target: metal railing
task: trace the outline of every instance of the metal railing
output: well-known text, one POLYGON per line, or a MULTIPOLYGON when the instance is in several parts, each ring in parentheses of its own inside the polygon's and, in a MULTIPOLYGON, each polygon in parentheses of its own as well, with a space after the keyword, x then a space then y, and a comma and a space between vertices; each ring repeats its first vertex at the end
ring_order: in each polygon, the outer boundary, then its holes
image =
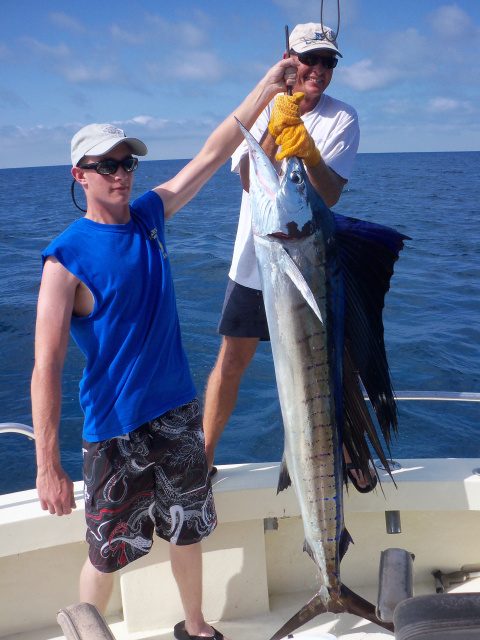
POLYGON ((0 433, 19 433, 27 436, 32 439, 34 439, 34 433, 33 428, 27 425, 19 423, 0 423, 0 433))
POLYGON ((400 401, 406 400, 417 401, 448 401, 471 402, 480 402, 480 393, 466 392, 449 392, 433 391, 427 392, 407 391, 405 392, 400 392, 395 394, 396 399, 400 401))
MULTIPOLYGON (((431 391, 427 392, 411 391, 397 392, 395 396, 398 401, 438 401, 461 402, 480 402, 480 393, 470 392, 453 392, 431 391)), ((17 433, 22 434, 34 439, 34 433, 33 428, 27 425, 19 423, 10 423, 0 423, 0 433, 17 433)))

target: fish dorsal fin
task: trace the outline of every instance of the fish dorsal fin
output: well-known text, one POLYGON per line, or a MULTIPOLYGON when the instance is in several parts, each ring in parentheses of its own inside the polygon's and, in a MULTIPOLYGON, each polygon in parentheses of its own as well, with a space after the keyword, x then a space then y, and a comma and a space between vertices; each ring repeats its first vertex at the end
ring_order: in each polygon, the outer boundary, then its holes
POLYGON ((305 300, 317 316, 322 324, 323 324, 322 316, 314 295, 303 275, 284 247, 282 247, 280 256, 279 265, 283 271, 291 280, 302 295, 305 300))
POLYGON ((351 368, 357 372, 370 399, 388 447, 390 440, 390 431, 396 432, 397 422, 396 406, 389 373, 384 341, 384 331, 382 315, 386 293, 388 292, 394 265, 403 246, 403 241, 409 238, 391 228, 371 222, 367 222, 334 214, 336 223, 336 240, 340 251, 345 291, 345 338, 352 360, 351 368))

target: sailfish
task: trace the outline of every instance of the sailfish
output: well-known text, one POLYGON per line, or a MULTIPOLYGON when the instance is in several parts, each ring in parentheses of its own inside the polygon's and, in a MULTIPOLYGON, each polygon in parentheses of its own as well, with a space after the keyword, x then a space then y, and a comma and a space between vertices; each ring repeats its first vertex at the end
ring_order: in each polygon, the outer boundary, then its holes
POLYGON ((367 437, 378 457, 388 470, 387 458, 364 398, 364 389, 369 398, 387 446, 397 429, 397 410, 386 357, 382 313, 395 263, 407 237, 391 228, 332 213, 310 183, 302 161, 294 156, 288 160, 284 176, 280 179, 270 161, 252 135, 239 123, 248 144, 250 159, 250 195, 253 235, 271 341, 275 372, 284 427, 285 443, 278 488, 278 492, 293 484, 299 502, 305 534, 304 549, 317 565, 321 584, 311 600, 272 636, 271 640, 279 640, 322 612, 350 612, 392 630, 392 625, 377 618, 374 606, 343 585, 340 578, 340 562, 350 542, 343 515, 343 486, 344 468, 342 448, 344 442, 356 467, 369 477, 374 468, 367 437))

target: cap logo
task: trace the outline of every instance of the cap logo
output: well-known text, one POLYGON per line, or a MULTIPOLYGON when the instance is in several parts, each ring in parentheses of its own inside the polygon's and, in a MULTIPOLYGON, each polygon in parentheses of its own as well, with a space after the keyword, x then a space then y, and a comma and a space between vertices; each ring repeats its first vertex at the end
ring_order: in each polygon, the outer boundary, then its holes
POLYGON ((124 131, 112 125, 109 125, 102 128, 103 133, 112 135, 116 135, 125 137, 125 135, 124 131))
POLYGON ((333 36, 333 31, 327 29, 325 33, 315 32, 315 34, 314 38, 310 39, 306 38, 303 38, 305 43, 305 44, 309 45, 316 42, 321 41, 327 40, 332 43, 336 40, 330 40, 331 36, 333 36))

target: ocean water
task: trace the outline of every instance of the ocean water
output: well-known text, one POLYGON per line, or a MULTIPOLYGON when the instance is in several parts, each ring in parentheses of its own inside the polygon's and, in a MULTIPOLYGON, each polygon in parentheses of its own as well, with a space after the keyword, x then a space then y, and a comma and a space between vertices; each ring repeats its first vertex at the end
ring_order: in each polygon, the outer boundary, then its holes
MULTIPOLYGON (((395 390, 480 392, 480 188, 480 152, 457 153, 358 154, 354 172, 335 210, 340 213, 389 225, 410 237, 397 263, 384 313, 386 346, 395 390)), ((35 308, 41 273, 41 250, 81 214, 71 203, 69 166, 0 170, 0 422, 31 423, 29 388, 34 355, 35 308)), ((221 343, 215 329, 220 315, 236 230, 241 193, 239 179, 224 166, 193 201, 167 223, 167 243, 174 276, 184 343, 198 391, 202 395, 221 343)), ((283 432, 269 344, 263 343, 244 377, 237 406, 217 448, 216 463, 279 461, 283 447, 283 432)), ((392 444, 392 455, 397 458, 480 457, 480 407, 479 403, 399 402, 399 434, 392 444)), ((81 445, 82 415, 78 402, 78 384, 84 364, 83 355, 71 341, 64 371, 60 442, 63 465, 74 481, 81 478, 81 445)), ((35 487, 34 442, 17 434, 1 434, 0 439, 0 494, 35 487)), ((184 165, 184 161, 142 161, 135 175, 133 197, 168 179, 184 165)))

